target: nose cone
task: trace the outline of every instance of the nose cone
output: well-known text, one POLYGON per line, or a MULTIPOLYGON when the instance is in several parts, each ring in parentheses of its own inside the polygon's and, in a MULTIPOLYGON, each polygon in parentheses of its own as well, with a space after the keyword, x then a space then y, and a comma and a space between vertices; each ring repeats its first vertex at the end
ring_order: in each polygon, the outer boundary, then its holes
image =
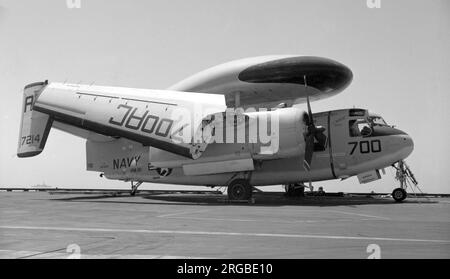
POLYGON ((387 146, 386 151, 389 155, 390 160, 397 161, 402 160, 408 157, 412 152, 414 148, 414 144, 412 138, 408 134, 401 130, 392 127, 386 126, 374 126, 371 136, 374 137, 383 137, 381 138, 387 137, 387 142, 386 140, 387 146))
POLYGON ((412 139, 408 134, 404 133, 403 135, 398 135, 397 143, 398 145, 400 157, 401 161, 402 160, 408 157, 412 152, 414 148, 414 143, 412 139))
POLYGON ((414 143, 412 139, 409 135, 407 135, 403 136, 403 137, 405 148, 404 146, 406 155, 405 158, 411 154, 414 148, 414 143))

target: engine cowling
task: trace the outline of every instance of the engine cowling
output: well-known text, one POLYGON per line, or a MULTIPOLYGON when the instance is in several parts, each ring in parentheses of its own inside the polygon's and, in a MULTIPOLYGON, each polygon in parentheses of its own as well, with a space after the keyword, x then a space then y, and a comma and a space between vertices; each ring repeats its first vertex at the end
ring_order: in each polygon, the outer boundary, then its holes
MULTIPOLYGON (((285 108, 271 111, 236 113, 230 113, 231 117, 227 117, 224 113, 222 120, 216 114, 216 118, 209 123, 209 127, 204 126, 204 131, 209 134, 203 137, 211 140, 204 154, 198 159, 192 160, 154 148, 150 148, 150 164, 156 168, 174 168, 194 164, 200 165, 201 164, 215 162, 223 162, 225 163, 240 160, 269 160, 299 156, 303 154, 305 147, 305 143, 303 135, 306 127, 304 123, 305 112, 297 108, 285 108)), ((250 170, 247 163, 245 170, 250 170)), ((233 171, 239 171, 234 168, 233 171)))

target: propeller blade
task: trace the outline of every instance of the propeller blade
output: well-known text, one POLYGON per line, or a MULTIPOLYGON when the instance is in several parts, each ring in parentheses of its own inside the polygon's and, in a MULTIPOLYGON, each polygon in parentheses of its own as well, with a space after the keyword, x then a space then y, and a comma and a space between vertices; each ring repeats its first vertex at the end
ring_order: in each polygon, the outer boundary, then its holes
POLYGON ((304 75, 304 82, 307 102, 308 114, 308 121, 305 121, 306 126, 307 130, 304 135, 305 141, 305 150, 304 157, 303 166, 306 171, 310 171, 312 159, 315 147, 314 139, 316 139, 320 146, 320 149, 324 149, 327 138, 323 133, 326 129, 320 126, 316 127, 314 121, 311 107, 310 100, 307 88, 308 88, 306 75, 304 75))
MULTIPOLYGON (((307 90, 306 90, 304 91, 306 91, 307 103, 308 110, 309 124, 307 125, 314 125, 313 117, 310 103, 309 95, 307 90)), ((307 89, 307 82, 306 75, 304 75, 304 82, 306 89, 307 89)))

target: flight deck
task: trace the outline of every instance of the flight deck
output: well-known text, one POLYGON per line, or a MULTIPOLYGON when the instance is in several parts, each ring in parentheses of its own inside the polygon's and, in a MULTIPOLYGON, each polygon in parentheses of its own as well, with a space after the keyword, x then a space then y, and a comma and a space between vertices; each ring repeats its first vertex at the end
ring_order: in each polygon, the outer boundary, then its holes
POLYGON ((0 192, 0 258, 236 258, 367 258, 371 257, 392 258, 450 258, 450 198, 409 197, 404 203, 396 203, 390 197, 376 196, 313 196, 290 198, 280 193, 254 193, 255 203, 229 202, 225 195, 211 191, 194 192, 141 191, 134 196, 121 192, 71 192, 67 191, 45 192, 0 192))

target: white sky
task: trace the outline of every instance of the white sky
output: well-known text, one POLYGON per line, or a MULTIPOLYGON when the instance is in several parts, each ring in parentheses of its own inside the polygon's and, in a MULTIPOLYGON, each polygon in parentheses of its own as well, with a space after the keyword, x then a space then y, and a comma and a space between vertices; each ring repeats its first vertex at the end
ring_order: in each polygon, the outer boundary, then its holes
MULTIPOLYGON (((99 178, 97 173, 85 171, 85 151, 84 140, 53 129, 43 154, 29 159, 17 159, 16 155, 23 85, 42 80, 94 83, 100 85, 164 89, 184 78, 208 67, 239 58, 271 54, 299 54, 329 57, 350 66, 354 74, 354 81, 348 89, 339 95, 313 104, 313 111, 322 111, 356 106, 366 108, 383 116, 385 120, 410 134, 415 141, 415 151, 407 160, 425 192, 450 192, 450 176, 446 175, 449 165, 449 138, 450 48, 450 0, 424 0, 381 0, 381 9, 367 9, 366 0, 276 1, 239 0, 216 1, 209 0, 169 1, 81 0, 81 9, 67 9, 66 0, 0 0, 0 186, 27 186, 41 183, 61 187, 88 187, 129 188, 128 184, 99 178)), ((389 192, 398 185, 390 170, 382 180, 361 186, 355 177, 345 181, 316 183, 316 187, 324 186, 327 191, 368 191, 389 192)), ((147 184, 146 188, 160 188, 165 186, 147 184)))

